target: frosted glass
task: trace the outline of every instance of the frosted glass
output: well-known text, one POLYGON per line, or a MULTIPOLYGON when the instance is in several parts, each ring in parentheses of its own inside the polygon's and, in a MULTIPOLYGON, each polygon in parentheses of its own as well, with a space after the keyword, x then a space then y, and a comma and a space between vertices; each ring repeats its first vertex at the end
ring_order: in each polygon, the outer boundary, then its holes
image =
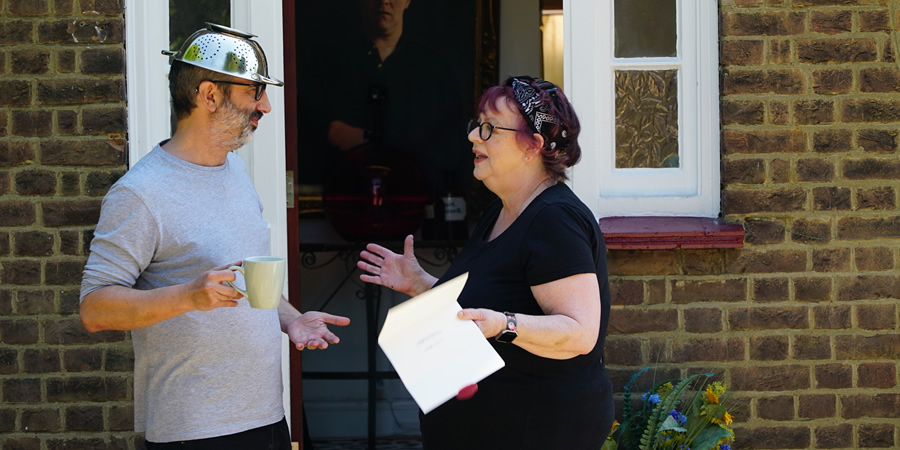
POLYGON ((617 71, 615 77, 616 99, 616 168, 664 168, 679 167, 677 70, 661 70, 659 71, 617 71))

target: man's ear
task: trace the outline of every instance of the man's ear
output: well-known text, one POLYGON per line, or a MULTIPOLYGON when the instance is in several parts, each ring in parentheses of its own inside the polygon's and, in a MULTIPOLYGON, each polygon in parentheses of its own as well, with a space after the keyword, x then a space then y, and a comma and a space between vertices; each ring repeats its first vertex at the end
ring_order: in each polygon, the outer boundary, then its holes
POLYGON ((196 100, 197 106, 205 109, 209 112, 214 112, 220 103, 220 99, 221 91, 215 83, 208 81, 202 81, 197 89, 196 100))

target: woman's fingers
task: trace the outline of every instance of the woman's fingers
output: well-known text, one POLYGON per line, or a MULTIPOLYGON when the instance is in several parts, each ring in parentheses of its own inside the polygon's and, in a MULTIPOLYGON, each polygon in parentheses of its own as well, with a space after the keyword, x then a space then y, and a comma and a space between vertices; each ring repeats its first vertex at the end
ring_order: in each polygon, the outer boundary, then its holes
POLYGON ((405 238, 404 245, 404 256, 410 257, 414 255, 414 239, 413 235, 409 235, 405 238))
POLYGON ((369 273, 376 274, 380 272, 380 267, 371 264, 364 261, 358 261, 357 263, 357 267, 362 270, 369 273))

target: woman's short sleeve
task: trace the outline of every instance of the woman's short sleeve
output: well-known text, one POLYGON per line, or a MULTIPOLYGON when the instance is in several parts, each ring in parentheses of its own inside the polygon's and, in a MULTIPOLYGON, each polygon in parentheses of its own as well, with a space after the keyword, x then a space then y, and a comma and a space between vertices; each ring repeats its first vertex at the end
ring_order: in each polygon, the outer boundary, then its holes
POLYGON ((592 222, 593 218, 589 218, 581 211, 567 204, 552 204, 543 208, 536 216, 529 229, 526 237, 524 250, 526 274, 529 284, 533 286, 584 273, 596 273, 597 269, 594 249, 598 239, 597 232, 592 222))

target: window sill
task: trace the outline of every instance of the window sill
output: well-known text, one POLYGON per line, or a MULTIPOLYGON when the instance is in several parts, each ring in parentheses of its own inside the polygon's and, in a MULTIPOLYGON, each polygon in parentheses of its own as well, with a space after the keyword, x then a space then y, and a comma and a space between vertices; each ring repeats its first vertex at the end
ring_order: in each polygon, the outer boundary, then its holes
POLYGON ((742 224, 725 224, 714 218, 692 217, 637 217, 611 217, 601 218, 599 222, 608 250, 652 250, 681 248, 687 249, 742 248, 745 233, 742 224))

